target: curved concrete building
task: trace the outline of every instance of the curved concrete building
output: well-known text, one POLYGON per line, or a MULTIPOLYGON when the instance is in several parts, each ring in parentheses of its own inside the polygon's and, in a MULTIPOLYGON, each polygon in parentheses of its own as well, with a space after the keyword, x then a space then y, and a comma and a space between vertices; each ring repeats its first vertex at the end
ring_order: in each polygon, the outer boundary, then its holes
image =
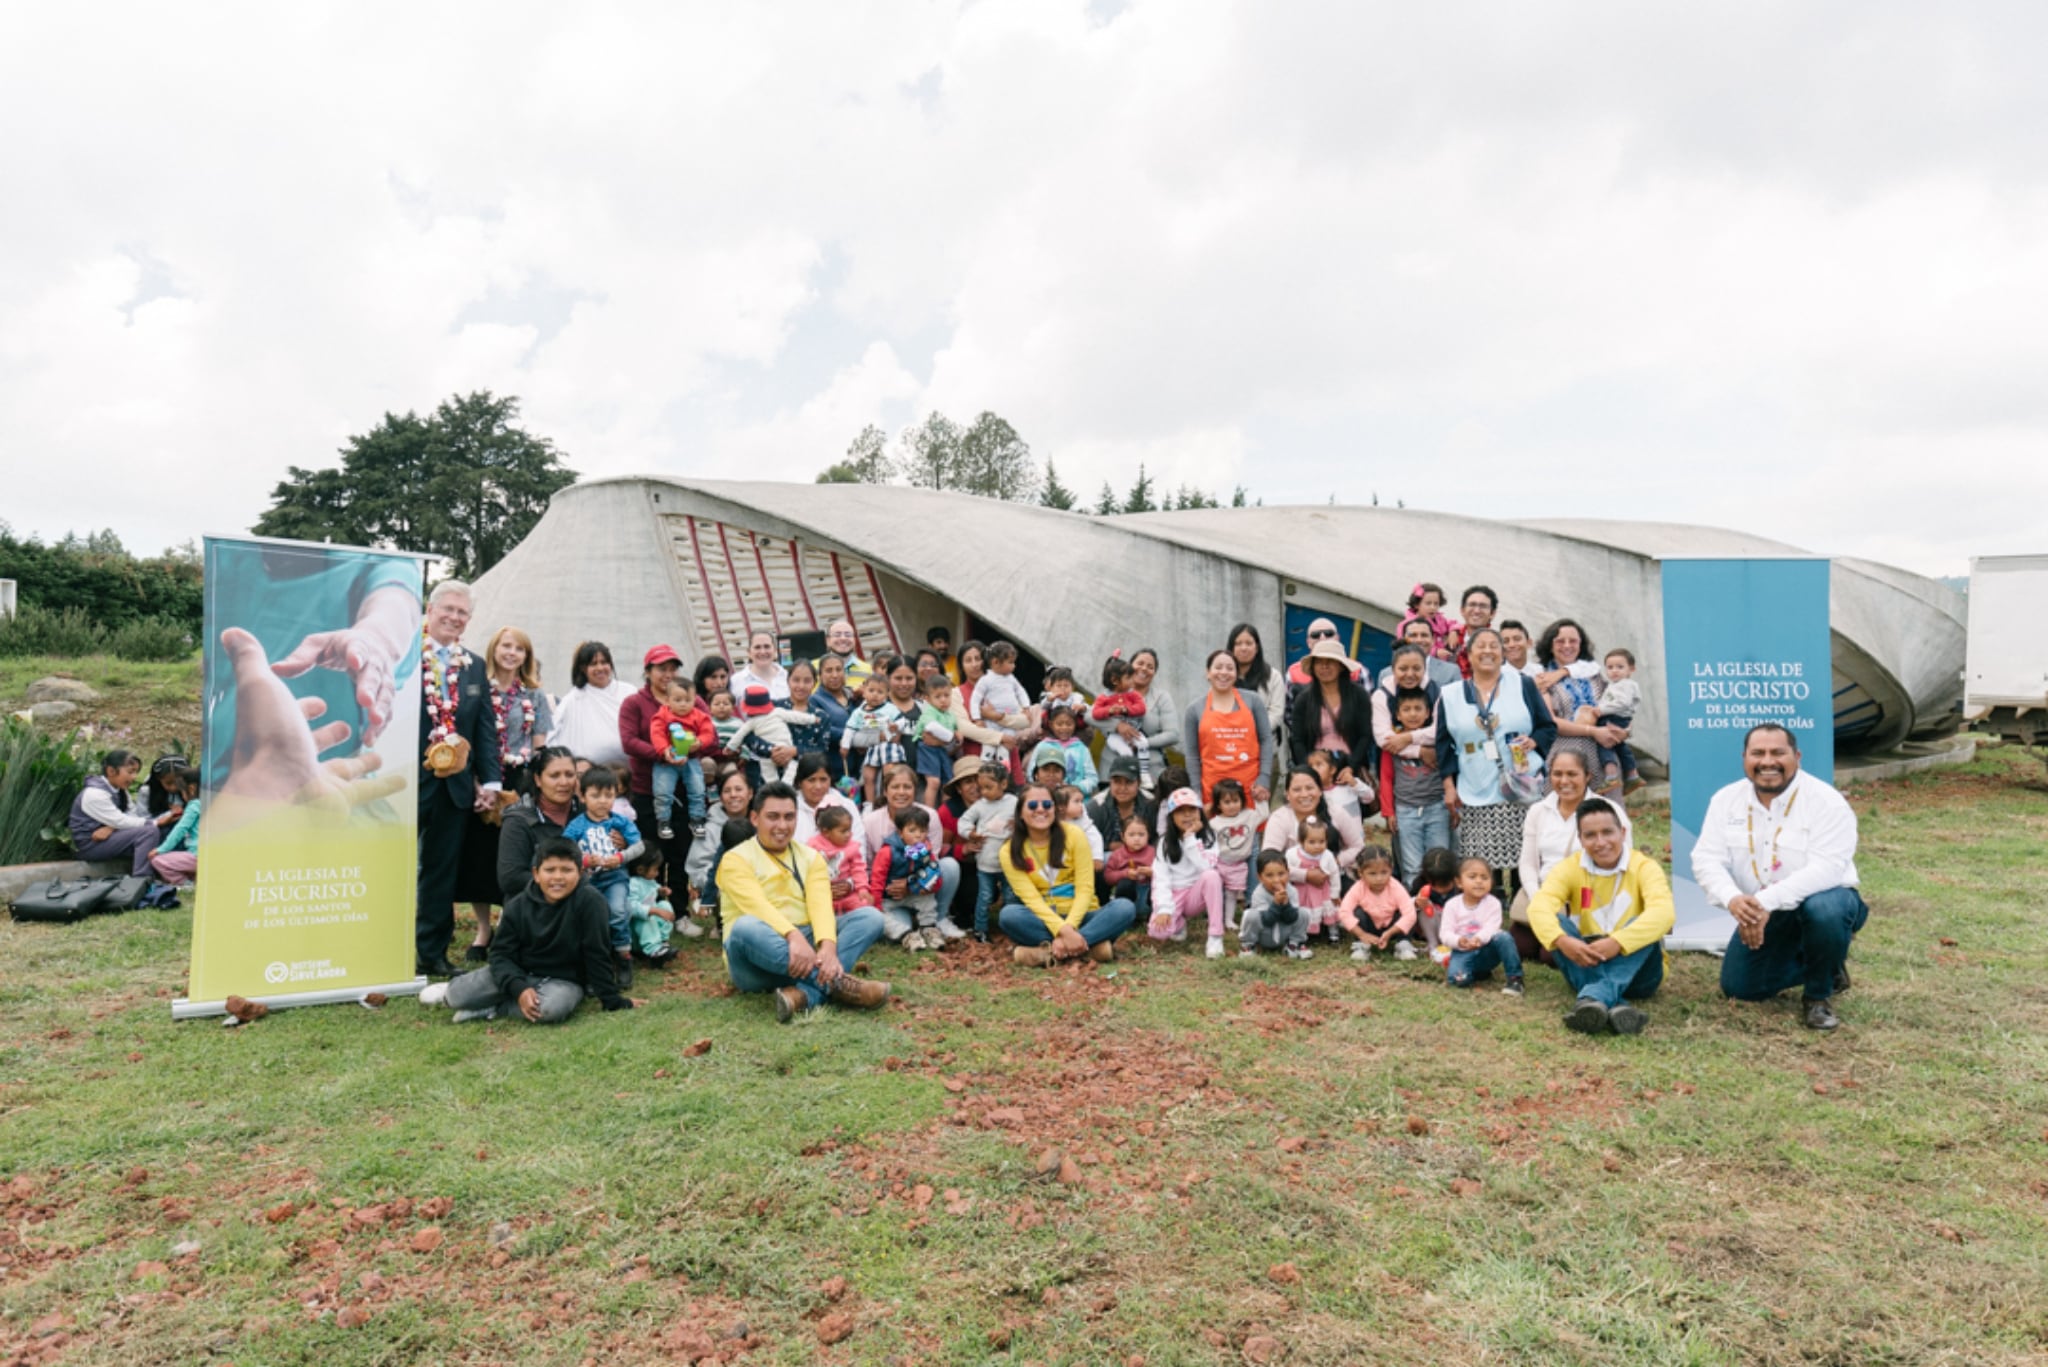
MULTIPOLYGON (((1357 658, 1384 664, 1411 584, 1430 579, 1454 595, 1479 582, 1500 594, 1500 617, 1520 619, 1534 632, 1559 615, 1576 618, 1599 649, 1625 644, 1636 652, 1645 699, 1633 743, 1656 760, 1666 755, 1659 560, 1670 557, 1804 554, 1796 548, 1737 532, 1672 524, 1588 521, 1501 522, 1434 512, 1350 507, 1209 509, 1100 518, 960 494, 887 486, 793 484, 631 476, 581 482, 557 494, 533 534, 479 581, 470 644, 479 648, 498 625, 515 623, 532 633, 551 688, 563 688, 575 645, 595 632, 631 679, 647 646, 666 641, 689 659, 716 652, 739 658, 752 631, 773 631, 794 655, 816 654, 826 624, 843 616, 854 623, 864 656, 921 646, 929 625, 946 625, 957 640, 1006 637, 1039 661, 1071 664, 1089 691, 1110 649, 1157 648, 1166 685, 1183 705, 1200 692, 1204 659, 1236 621, 1249 621, 1291 660, 1303 652, 1306 623, 1318 615, 1336 619, 1357 658)), ((1832 616, 1838 748, 1877 748, 1954 726, 1961 694, 1963 599, 1942 584, 1883 565, 1838 558, 1832 566, 1832 616)))

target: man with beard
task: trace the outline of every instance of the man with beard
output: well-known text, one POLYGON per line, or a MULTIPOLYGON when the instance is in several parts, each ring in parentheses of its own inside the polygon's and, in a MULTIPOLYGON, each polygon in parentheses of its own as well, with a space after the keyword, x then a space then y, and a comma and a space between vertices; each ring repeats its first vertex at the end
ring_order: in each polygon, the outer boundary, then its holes
POLYGON ((1815 1030, 1834 1030, 1839 1024, 1830 1000, 1850 986, 1845 961, 1851 941, 1868 916, 1854 861, 1858 836, 1856 814, 1836 788, 1801 770, 1797 742, 1786 727, 1764 722, 1747 732, 1743 757, 1746 778, 1721 789, 1710 802, 1692 857, 1695 878, 1713 904, 1725 907, 1737 921, 1722 967, 1722 991, 1732 999, 1763 1001, 1800 984, 1804 1025, 1815 1030))

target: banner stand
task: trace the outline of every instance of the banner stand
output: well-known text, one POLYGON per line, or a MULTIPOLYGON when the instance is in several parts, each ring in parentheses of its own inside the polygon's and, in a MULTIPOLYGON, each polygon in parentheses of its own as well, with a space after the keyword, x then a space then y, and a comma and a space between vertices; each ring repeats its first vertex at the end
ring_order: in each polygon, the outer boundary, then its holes
POLYGON ((1761 722, 1782 726, 1798 741, 1802 770, 1831 782, 1834 769, 1834 705, 1829 560, 1815 557, 1671 558, 1660 563, 1671 788, 1671 881, 1676 917, 1666 948, 1724 953, 1736 924, 1724 909, 1711 905, 1693 875, 1691 856, 1711 799, 1723 787, 1744 778, 1742 750, 1747 731, 1761 722))
MULTIPOLYGON (((371 994, 381 994, 387 997, 416 996, 428 983, 427 978, 418 977, 404 982, 347 989, 298 993, 250 996, 246 999, 274 1010, 296 1006, 338 1004, 361 1001, 371 994)), ((173 1021, 205 1018, 227 1014, 225 1001, 200 1002, 178 997, 171 1002, 173 1021)))

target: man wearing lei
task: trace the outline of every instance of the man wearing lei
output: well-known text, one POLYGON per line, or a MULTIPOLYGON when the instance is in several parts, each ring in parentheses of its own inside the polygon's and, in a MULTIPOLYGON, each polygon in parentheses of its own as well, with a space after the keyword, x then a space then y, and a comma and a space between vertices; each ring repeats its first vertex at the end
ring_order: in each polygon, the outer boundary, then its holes
POLYGON ((1725 907, 1738 923, 1723 960, 1721 980, 1724 995, 1744 1001, 1764 1001, 1795 985, 1802 987, 1802 1021, 1810 1029, 1833 1030, 1840 1024, 1830 1003, 1850 985, 1845 963, 1851 941, 1867 919, 1868 909, 1858 890, 1856 814, 1838 790, 1800 768, 1799 748, 1790 730, 1773 722, 1754 726, 1744 739, 1744 778, 1721 789, 1710 801, 1692 856, 1695 878, 1712 904, 1725 907))
POLYGON ((472 613, 472 595, 468 585, 451 579, 436 586, 429 598, 421 646, 422 702, 420 733, 424 751, 419 791, 416 926, 416 971, 427 976, 452 977, 457 971, 446 957, 453 934, 453 896, 468 811, 494 807, 501 782, 498 739, 484 662, 461 647, 460 636, 472 613))

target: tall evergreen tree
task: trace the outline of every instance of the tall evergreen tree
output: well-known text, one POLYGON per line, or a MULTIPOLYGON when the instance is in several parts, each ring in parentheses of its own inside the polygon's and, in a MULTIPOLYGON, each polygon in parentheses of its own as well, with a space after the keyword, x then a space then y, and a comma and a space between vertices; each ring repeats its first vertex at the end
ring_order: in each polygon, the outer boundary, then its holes
POLYGON ((1073 491, 1062 484, 1058 478, 1053 460, 1049 457, 1046 464, 1045 476, 1039 500, 1042 506, 1064 510, 1071 510, 1075 508, 1076 497, 1073 491))

